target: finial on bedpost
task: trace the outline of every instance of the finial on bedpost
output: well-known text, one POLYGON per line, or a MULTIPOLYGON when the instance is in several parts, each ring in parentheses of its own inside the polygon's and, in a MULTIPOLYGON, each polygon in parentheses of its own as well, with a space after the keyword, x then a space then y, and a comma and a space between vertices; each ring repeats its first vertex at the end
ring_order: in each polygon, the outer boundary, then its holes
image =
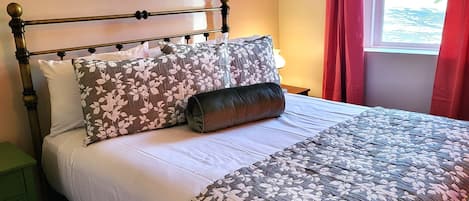
POLYGON ((21 5, 20 5, 17 3, 10 3, 9 5, 8 3, 7 10, 8 14, 13 18, 17 18, 21 17, 22 13, 22 9, 21 5))
POLYGON ((222 33, 227 33, 229 32, 228 19, 229 11, 230 7, 228 5, 228 1, 230 0, 221 0, 222 6, 221 5, 222 22, 222 33))
POLYGON ((16 54, 16 56, 19 62, 24 64, 27 63, 29 64, 29 53, 26 49, 26 42, 24 38, 24 25, 25 27, 24 21, 20 18, 23 12, 22 9, 21 5, 20 5, 16 3, 10 3, 7 7, 7 11, 11 18, 9 25, 11 28, 14 35, 17 49, 16 54))
POLYGON ((41 162, 40 157, 41 157, 42 137, 40 130, 38 113, 37 112, 37 98, 36 93, 33 87, 31 72, 29 61, 30 54, 26 46, 26 42, 24 34, 25 28, 25 22, 21 18, 23 11, 21 5, 14 3, 10 3, 7 7, 7 11, 11 18, 9 25, 11 27, 15 42, 16 50, 15 54, 18 61, 21 78, 23 89, 23 100, 28 112, 28 116, 31 129, 31 133, 35 155, 39 166, 41 162))

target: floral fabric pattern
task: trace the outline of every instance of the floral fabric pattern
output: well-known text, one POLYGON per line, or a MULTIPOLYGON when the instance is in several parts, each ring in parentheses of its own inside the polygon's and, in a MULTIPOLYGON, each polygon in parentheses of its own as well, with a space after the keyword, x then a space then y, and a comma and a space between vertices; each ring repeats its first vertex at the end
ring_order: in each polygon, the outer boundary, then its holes
POLYGON ((254 200, 258 201, 271 200, 468 200, 469 192, 469 122, 460 121, 423 114, 379 108, 374 108, 366 111, 352 119, 329 128, 312 138, 307 139, 250 166, 235 171, 216 181, 193 200, 201 201, 242 200, 254 200))
POLYGON ((223 59, 220 53, 220 48, 195 48, 183 54, 174 54, 166 55, 156 58, 152 58, 116 61, 107 61, 79 59, 74 61, 74 65, 81 93, 81 102, 84 114, 87 133, 85 145, 110 138, 144 131, 172 126, 185 122, 184 111, 189 97, 198 93, 224 88, 227 72, 221 63, 223 59))
MULTIPOLYGON (((226 52, 227 56, 227 65, 229 65, 230 71, 230 77, 231 87, 244 86, 261 83, 272 82, 280 84, 280 78, 275 64, 272 40, 271 36, 262 36, 257 38, 242 40, 234 40, 221 44, 227 44, 226 52)), ((188 45, 180 44, 166 43, 161 46, 166 45, 170 47, 172 53, 185 53, 191 51, 192 48, 207 48, 212 46, 215 44, 205 43, 200 43, 188 45)))
POLYGON ((272 82, 280 84, 280 80, 278 71, 275 65, 274 57, 272 40, 271 36, 265 36, 252 40, 245 40, 237 42, 227 42, 228 56, 228 61, 230 64, 230 68, 231 86, 244 86, 261 83, 272 82))

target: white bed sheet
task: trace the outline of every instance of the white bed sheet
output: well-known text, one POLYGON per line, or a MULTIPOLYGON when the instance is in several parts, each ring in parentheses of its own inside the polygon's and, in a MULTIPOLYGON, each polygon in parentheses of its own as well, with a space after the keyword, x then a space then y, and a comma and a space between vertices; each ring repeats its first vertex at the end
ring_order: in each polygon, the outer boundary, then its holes
POLYGON ((73 130, 55 137, 46 137, 43 146, 43 167, 49 181, 54 188, 63 194, 71 201, 130 201, 181 201, 188 200, 197 195, 207 186, 216 180, 233 171, 261 160, 274 153, 314 135, 327 128, 337 123, 348 119, 367 109, 366 107, 334 102, 298 95, 286 94, 286 109, 284 114, 278 118, 251 123, 209 134, 200 134, 192 132, 186 125, 120 137, 83 147, 84 129, 73 130))

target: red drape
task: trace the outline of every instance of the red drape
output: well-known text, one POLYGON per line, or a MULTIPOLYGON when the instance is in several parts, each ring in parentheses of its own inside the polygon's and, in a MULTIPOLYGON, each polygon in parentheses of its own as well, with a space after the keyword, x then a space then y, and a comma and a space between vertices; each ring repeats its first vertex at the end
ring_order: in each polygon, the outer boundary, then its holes
POLYGON ((326 22, 325 43, 323 85, 323 98, 331 100, 340 101, 357 104, 363 104, 364 100, 364 63, 363 40, 363 1, 349 0, 326 0, 326 22))
POLYGON ((443 31, 443 36, 439 54, 432 100, 431 113, 434 114, 453 118, 469 120, 469 1, 465 0, 448 0, 446 16, 443 31))

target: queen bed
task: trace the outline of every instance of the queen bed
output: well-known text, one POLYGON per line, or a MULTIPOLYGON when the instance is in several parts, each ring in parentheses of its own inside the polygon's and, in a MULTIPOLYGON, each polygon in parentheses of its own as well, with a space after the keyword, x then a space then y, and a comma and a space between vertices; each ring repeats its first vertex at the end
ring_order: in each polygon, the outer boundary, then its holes
MULTIPOLYGON (((171 126, 155 127, 144 126, 144 131, 129 135, 133 126, 115 130, 110 137, 107 130, 90 126, 91 118, 86 112, 98 114, 102 111, 87 107, 99 101, 101 97, 91 97, 95 102, 88 104, 89 93, 84 96, 90 76, 86 76, 95 72, 93 65, 102 70, 115 66, 154 65, 174 57, 162 56, 163 60, 148 58, 118 62, 105 62, 95 58, 89 61, 78 59, 73 61, 81 91, 81 100, 71 100, 83 106, 85 126, 80 124, 52 129, 50 136, 40 131, 37 107, 37 98, 33 85, 29 60, 31 56, 56 53, 62 60, 68 51, 87 50, 92 54, 100 47, 114 46, 120 50, 124 44, 184 37, 188 43, 192 35, 203 35, 206 39, 212 32, 228 33, 227 17, 229 8, 226 0, 221 0, 221 7, 157 12, 138 11, 133 14, 25 21, 21 19, 22 9, 18 4, 9 4, 8 9, 17 50, 16 55, 18 60, 24 89, 24 99, 28 114, 35 152, 43 182, 70 200, 77 201, 104 200, 157 200, 166 201, 191 200, 467 200, 469 193, 469 123, 430 115, 380 108, 371 108, 287 93, 281 96, 286 110, 278 117, 243 122, 228 128, 202 134, 192 131, 177 114, 171 126), (140 20, 153 16, 182 14, 221 11, 222 28, 119 42, 31 52, 26 49, 24 27, 33 25, 133 18, 140 20), (102 135, 92 134, 103 131, 102 135), (86 72, 79 70, 86 67, 86 72)), ((238 67, 261 62, 260 69, 265 67, 262 59, 256 62, 244 61, 231 65, 231 71, 239 74, 238 67)), ((169 54, 182 54, 186 49, 176 50, 184 45, 173 45, 169 54)), ((267 54, 273 50, 271 44, 264 49, 250 54, 267 54)), ((152 100, 148 98, 139 113, 148 113, 149 104, 152 100)), ((103 71, 103 79, 111 80, 113 71, 103 71)), ((219 89, 202 86, 205 92, 219 89)), ((184 60, 186 66, 198 66, 184 60)), ((276 77, 272 70, 266 77, 276 77)), ((232 48, 240 46, 238 42, 233 42, 232 48)), ((255 74, 262 74, 267 72, 255 70, 255 74)), ((221 80, 225 79, 224 75, 216 75, 221 80)), ((101 84, 100 78, 91 81, 101 84)), ((172 103, 172 98, 167 100, 164 104, 172 103)), ((262 44, 258 41, 247 46, 262 44)), ((265 82, 257 77, 254 81, 265 82)), ((100 85, 94 88, 103 90, 100 85)), ((172 75, 177 73, 167 70, 172 75)), ((216 47, 208 45, 203 48, 216 47)), ((258 103, 264 104, 259 98, 258 103)))
POLYGON ((82 147, 82 141, 85 135, 84 129, 73 130, 56 137, 45 137, 43 149, 43 166, 52 186, 62 192, 72 200, 136 200, 157 200, 166 201, 189 200, 199 194, 204 188, 218 179, 231 172, 259 161, 271 154, 282 150, 286 147, 316 135, 321 131, 331 126, 348 119, 364 111, 366 107, 331 102, 304 96, 289 94, 286 98, 286 111, 280 118, 265 120, 205 135, 201 135, 192 131, 185 125, 170 128, 151 131, 136 135, 131 135, 101 142, 96 146, 82 147))

